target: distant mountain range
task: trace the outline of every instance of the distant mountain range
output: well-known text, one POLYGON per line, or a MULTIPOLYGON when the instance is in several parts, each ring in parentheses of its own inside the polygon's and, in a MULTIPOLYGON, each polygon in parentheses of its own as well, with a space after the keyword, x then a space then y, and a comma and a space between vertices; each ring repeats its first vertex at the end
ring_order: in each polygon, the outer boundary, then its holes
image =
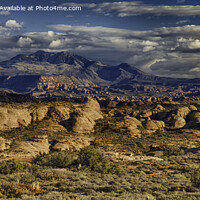
POLYGON ((197 93, 200 86, 200 79, 179 79, 160 77, 146 73, 126 63, 122 63, 116 66, 107 65, 97 61, 90 60, 81 56, 66 52, 60 52, 56 53, 50 52, 38 51, 29 55, 20 54, 6 61, 0 62, 0 88, 3 90, 7 90, 11 92, 26 93, 30 93, 36 96, 62 96, 74 94, 80 95, 84 94, 107 95, 113 94, 118 95, 160 95, 166 93, 172 93, 177 90, 180 93, 187 92, 195 89, 197 93))

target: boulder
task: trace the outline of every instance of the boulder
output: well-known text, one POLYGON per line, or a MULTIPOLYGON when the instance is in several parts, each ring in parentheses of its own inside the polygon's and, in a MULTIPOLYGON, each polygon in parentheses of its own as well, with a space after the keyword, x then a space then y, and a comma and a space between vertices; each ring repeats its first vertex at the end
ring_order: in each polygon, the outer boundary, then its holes
POLYGON ((100 112, 100 105, 97 100, 90 97, 87 97, 87 101, 85 105, 85 110, 90 109, 100 112))
POLYGON ((185 118, 191 111, 188 107, 184 106, 185 107, 181 107, 176 110, 176 115, 179 117, 185 118))
POLYGON ((49 109, 48 114, 51 120, 58 123, 63 122, 65 120, 69 119, 70 117, 70 110, 67 106, 63 105, 58 105, 56 106, 51 106, 49 109))
POLYGON ((100 110, 100 106, 98 102, 94 99, 88 98, 87 102, 83 108, 82 109, 78 109, 77 108, 76 113, 72 118, 72 129, 74 132, 81 133, 88 133, 94 131, 95 120, 101 119, 103 118, 102 114, 100 110))
POLYGON ((198 110, 194 105, 190 105, 189 108, 191 111, 197 111, 198 110))
POLYGON ((145 124, 146 129, 150 130, 154 130, 163 129, 165 127, 165 123, 163 121, 153 120, 147 120, 145 124))
POLYGON ((61 151, 68 150, 73 146, 66 142, 58 142, 51 148, 56 151, 61 151))
POLYGON ((124 119, 125 126, 127 127, 131 135, 134 136, 140 135, 141 132, 140 127, 142 127, 142 123, 140 121, 133 117, 128 116, 127 115, 124 119))
POLYGON ((158 112, 163 111, 166 109, 162 106, 163 105, 157 104, 154 110, 158 112))
POLYGON ((175 116, 171 121, 171 128, 176 129, 183 128, 186 124, 186 122, 184 118, 183 117, 175 116))
POLYGON ((75 132, 82 133, 86 132, 84 133, 92 132, 95 124, 95 121, 91 118, 90 117, 87 112, 81 111, 80 110, 77 114, 77 116, 72 120, 74 120, 73 122, 73 126, 72 130, 75 132))

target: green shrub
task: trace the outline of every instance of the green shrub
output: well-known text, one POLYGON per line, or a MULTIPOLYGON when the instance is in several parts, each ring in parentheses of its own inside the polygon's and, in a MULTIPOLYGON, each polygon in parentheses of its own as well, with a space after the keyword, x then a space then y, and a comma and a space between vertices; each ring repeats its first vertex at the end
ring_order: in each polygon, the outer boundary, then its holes
POLYGON ((41 166, 37 164, 35 164, 33 163, 29 169, 29 172, 33 174, 36 174, 41 168, 41 166))
POLYGON ((14 160, 10 160, 6 161, 1 161, 0 164, 0 174, 10 174, 18 172, 23 170, 24 168, 24 166, 23 165, 19 163, 14 160))
POLYGON ((20 183, 27 184, 33 183, 33 182, 37 181, 37 179, 34 174, 28 173, 21 175, 20 179, 20 183))
POLYGON ((120 172, 119 167, 118 165, 109 161, 107 157, 106 157, 100 152, 93 147, 95 146, 89 146, 82 149, 81 150, 79 154, 79 164, 84 168, 90 169, 89 170, 101 173, 118 173, 120 172))
POLYGON ((200 188, 200 167, 196 169, 193 169, 190 174, 191 176, 191 181, 194 187, 199 188, 200 188))
POLYGON ((170 145, 169 146, 165 146, 164 149, 164 156, 174 156, 172 155, 176 156, 184 154, 183 153, 183 152, 179 147, 170 145))
POLYGON ((75 154, 71 151, 62 151, 60 152, 56 152, 49 154, 41 154, 36 157, 32 162, 34 164, 42 166, 50 166, 56 168, 65 168, 72 164, 75 159, 75 154))

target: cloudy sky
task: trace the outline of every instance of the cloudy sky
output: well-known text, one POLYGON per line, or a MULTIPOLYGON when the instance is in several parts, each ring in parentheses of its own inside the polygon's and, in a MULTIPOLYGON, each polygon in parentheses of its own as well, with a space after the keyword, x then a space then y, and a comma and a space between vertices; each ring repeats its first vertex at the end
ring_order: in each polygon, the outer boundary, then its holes
POLYGON ((193 78, 200 77, 200 3, 196 0, 139 0, 135 1, 97 0, 0 0, 0 61, 6 60, 20 53, 32 53, 38 50, 53 51, 67 51, 76 53, 90 59, 99 60, 105 63, 114 65, 126 62, 146 72, 161 76, 193 78), (78 11, 50 11, 55 6, 61 8, 72 7, 78 11), (26 11, 16 11, 12 10, 11 6, 24 6, 26 11), (44 9, 50 9, 45 12, 44 9))

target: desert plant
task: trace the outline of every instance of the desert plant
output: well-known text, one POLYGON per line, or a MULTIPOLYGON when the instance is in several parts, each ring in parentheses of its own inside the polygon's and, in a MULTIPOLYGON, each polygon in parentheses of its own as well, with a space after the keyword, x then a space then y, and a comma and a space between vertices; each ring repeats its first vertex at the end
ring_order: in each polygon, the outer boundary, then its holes
POLYGON ((24 173, 26 174, 22 174, 20 178, 20 183, 27 184, 33 183, 33 182, 37 181, 37 179, 34 174, 28 173, 24 173))
POLYGON ((20 163, 19 163, 14 160, 9 160, 7 161, 1 161, 0 164, 0 174, 9 174, 18 172, 23 170, 24 166, 20 163))
POLYGON ((92 171, 98 172, 101 173, 118 173, 120 172, 119 167, 118 165, 109 161, 107 157, 106 157, 99 151, 94 148, 94 146, 89 146, 82 149, 81 150, 79 154, 79 164, 84 168, 86 168, 92 171))
POLYGON ((191 181, 194 187, 199 188, 200 188, 200 167, 196 168, 198 169, 193 169, 190 174, 191 176, 191 181))
POLYGON ((49 154, 41 154, 36 157, 32 162, 34 164, 42 166, 48 166, 61 168, 65 168, 69 166, 75 159, 75 154, 71 151, 62 151, 60 152, 56 152, 49 154))
POLYGON ((176 156, 184 154, 183 153, 183 152, 179 147, 170 145, 169 146, 165 146, 164 149, 164 156, 176 156))

